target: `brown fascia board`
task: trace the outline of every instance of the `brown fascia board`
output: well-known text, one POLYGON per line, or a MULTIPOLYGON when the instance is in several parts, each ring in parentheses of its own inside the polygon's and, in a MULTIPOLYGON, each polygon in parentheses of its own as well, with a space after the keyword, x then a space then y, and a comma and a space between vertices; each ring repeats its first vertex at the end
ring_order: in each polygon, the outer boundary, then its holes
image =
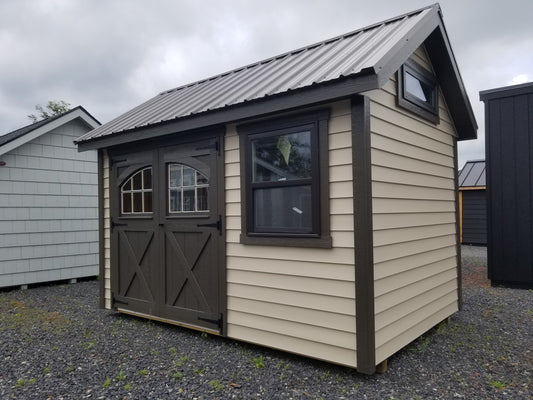
POLYGON ((375 72, 378 76, 378 81, 381 88, 405 62, 418 47, 424 43, 427 38, 435 29, 440 24, 439 6, 436 4, 431 7, 430 12, 418 23, 402 37, 398 41, 395 47, 381 58, 374 66, 375 72))
POLYGON ((478 126, 459 71, 442 19, 442 14, 439 4, 434 4, 427 16, 400 39, 396 47, 382 58, 375 66, 375 72, 378 76, 378 82, 380 87, 384 85, 399 68, 420 45, 425 44, 445 98, 458 132, 458 140, 465 140, 476 139, 478 126))
POLYGON ((441 19, 438 25, 434 31, 428 37, 425 43, 431 62, 435 70, 442 91, 456 128, 458 132, 458 140, 466 140, 477 139, 477 132, 478 126, 455 59, 445 28, 441 19))
POLYGON ((292 91, 258 100, 206 112, 192 116, 150 125, 126 131, 94 138, 77 143, 79 152, 110 147, 133 142, 150 139, 170 134, 178 134, 184 132, 189 132, 223 124, 237 122, 256 117, 297 109, 303 107, 334 101, 343 98, 348 98, 354 94, 378 88, 377 75, 365 72, 360 74, 331 82, 316 85, 298 90, 292 91))

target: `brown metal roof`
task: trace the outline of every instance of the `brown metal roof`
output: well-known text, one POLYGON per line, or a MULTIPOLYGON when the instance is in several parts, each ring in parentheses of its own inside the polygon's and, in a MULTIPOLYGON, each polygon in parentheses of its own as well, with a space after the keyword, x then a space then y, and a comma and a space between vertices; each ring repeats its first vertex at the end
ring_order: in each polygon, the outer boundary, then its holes
MULTIPOLYGON (((371 75, 375 78, 371 85, 357 88, 367 90, 376 88, 392 75, 408 56, 407 51, 412 52, 440 25, 440 7, 437 4, 331 39, 246 66, 229 72, 163 92, 126 113, 79 138, 78 142, 84 147, 84 142, 99 141, 107 136, 142 130, 146 127, 171 122, 182 122, 193 117, 207 116, 205 120, 193 126, 185 124, 187 128, 207 126, 211 124, 229 122, 229 116, 212 118, 218 112, 224 112, 235 107, 254 104, 324 86, 331 87, 332 83, 371 75)), ((330 99, 341 93, 332 91, 330 99)), ((456 67, 451 53, 451 64, 456 67)), ((459 93, 463 89, 461 81, 459 93)))

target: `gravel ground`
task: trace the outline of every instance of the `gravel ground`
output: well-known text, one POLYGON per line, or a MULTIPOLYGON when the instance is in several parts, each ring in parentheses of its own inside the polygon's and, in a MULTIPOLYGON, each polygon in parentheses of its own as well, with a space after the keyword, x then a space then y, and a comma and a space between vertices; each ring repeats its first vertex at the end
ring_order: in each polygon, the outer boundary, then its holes
POLYGON ((392 357, 387 373, 368 376, 358 374, 354 370, 168 325, 153 322, 98 309, 98 281, 33 287, 28 290, 0 290, 0 399, 240 399, 531 399, 533 360, 533 291, 490 287, 486 278, 486 249, 481 247, 463 247, 464 275, 463 310, 452 317, 450 323, 435 328, 392 357))

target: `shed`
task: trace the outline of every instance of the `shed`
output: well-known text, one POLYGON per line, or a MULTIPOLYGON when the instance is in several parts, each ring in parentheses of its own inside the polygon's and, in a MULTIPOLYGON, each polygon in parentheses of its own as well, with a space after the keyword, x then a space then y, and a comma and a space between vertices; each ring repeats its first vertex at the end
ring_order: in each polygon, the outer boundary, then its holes
POLYGON ((492 285, 533 288, 533 175, 532 171, 533 159, 533 82, 483 91, 479 95, 485 105, 485 118, 488 206, 488 243, 487 247, 488 273, 492 285))
POLYGON ((180 325, 356 368, 363 373, 375 373, 377 365, 383 367, 388 357, 460 308, 460 266, 457 194, 457 140, 476 138, 477 127, 449 42, 438 5, 433 5, 353 32, 162 93, 79 139, 79 150, 98 149, 100 178, 102 306, 110 309, 180 325))
POLYGON ((472 161, 467 161, 462 169, 459 173, 459 199, 460 221, 460 240, 462 244, 487 245, 487 209, 486 186, 486 175, 485 160, 474 160, 472 161))
POLYGON ((67 112, 32 124, 0 136, 0 287, 7 287, 59 280, 70 280, 98 275, 98 224, 97 155, 95 150, 79 154, 73 140, 101 124, 82 107, 77 107, 67 112))

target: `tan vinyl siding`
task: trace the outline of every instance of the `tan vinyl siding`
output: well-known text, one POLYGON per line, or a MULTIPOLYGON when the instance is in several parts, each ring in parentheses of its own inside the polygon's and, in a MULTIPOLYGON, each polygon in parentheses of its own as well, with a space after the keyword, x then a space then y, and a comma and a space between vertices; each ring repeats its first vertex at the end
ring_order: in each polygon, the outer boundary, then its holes
POLYGON ((333 249, 281 247, 245 245, 239 243, 241 224, 239 142, 235 125, 227 126, 225 148, 226 250, 227 256, 228 336, 234 338, 355 367, 355 310, 353 208, 350 102, 346 101, 333 104, 331 108, 328 142, 329 150, 330 220, 333 249))
MULTIPOLYGON (((443 98, 440 93, 440 122, 437 126, 396 106, 396 84, 394 76, 382 89, 370 92, 371 106, 371 134, 374 266, 376 350, 376 363, 381 362, 458 309, 456 236, 454 146, 456 133, 443 98)), ((422 47, 411 57, 426 68, 432 69, 424 52, 422 47)))
POLYGON ((111 309, 111 262, 110 258, 111 250, 110 252, 111 245, 110 212, 110 172, 109 157, 106 151, 104 149, 103 166, 103 190, 104 198, 103 200, 104 214, 104 285, 105 291, 104 296, 106 309, 111 309))

